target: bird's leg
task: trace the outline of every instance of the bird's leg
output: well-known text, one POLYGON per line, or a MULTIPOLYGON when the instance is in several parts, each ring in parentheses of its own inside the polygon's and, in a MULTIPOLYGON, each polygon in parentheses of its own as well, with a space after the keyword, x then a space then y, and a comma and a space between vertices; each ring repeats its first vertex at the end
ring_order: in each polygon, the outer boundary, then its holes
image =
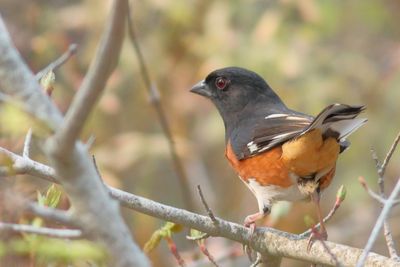
POLYGON ((318 188, 316 191, 311 194, 311 199, 314 203, 316 206, 318 219, 320 223, 320 228, 318 231, 314 226, 312 229, 311 235, 310 235, 307 247, 307 251, 309 251, 314 241, 315 240, 319 240, 326 241, 328 237, 328 236, 323 219, 322 213, 320 205, 320 192, 318 188))
MULTIPOLYGON (((255 222, 258 220, 259 220, 266 216, 270 211, 270 209, 265 207, 263 210, 253 214, 247 216, 244 221, 244 225, 245 227, 250 229, 250 240, 252 239, 256 226, 255 222)), ((253 261, 252 256, 252 251, 249 246, 250 245, 244 245, 244 247, 243 247, 246 254, 247 254, 250 261, 253 261)))
POLYGON ((251 232, 251 235, 253 235, 254 231, 256 227, 256 226, 255 222, 260 219, 261 219, 266 215, 265 213, 260 211, 260 212, 255 213, 247 216, 244 221, 244 225, 246 228, 250 228, 251 232))

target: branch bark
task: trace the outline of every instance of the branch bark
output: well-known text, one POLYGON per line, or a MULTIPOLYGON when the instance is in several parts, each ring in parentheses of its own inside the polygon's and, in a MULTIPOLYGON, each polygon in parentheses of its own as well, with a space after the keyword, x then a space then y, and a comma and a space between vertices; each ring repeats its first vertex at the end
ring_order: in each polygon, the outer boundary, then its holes
POLYGON ((18 224, 6 223, 0 222, 0 232, 8 232, 25 233, 41 235, 57 238, 74 239, 78 238, 82 238, 82 233, 80 230, 74 229, 58 229, 43 227, 38 227, 30 225, 18 224))
MULTIPOLYGON (((107 188, 112 197, 116 199, 125 207, 166 221, 170 221, 176 223, 207 233, 212 236, 217 236, 224 237, 242 244, 249 244, 252 249, 259 252, 265 256, 272 255, 280 257, 286 257, 331 266, 335 266, 333 259, 326 251, 322 245, 318 242, 313 245, 309 254, 306 250, 308 241, 307 238, 301 238, 297 235, 283 232, 269 228, 257 228, 251 240, 249 229, 235 223, 229 222, 216 217, 218 224, 216 224, 208 217, 159 203, 109 186, 107 188)), ((335 254, 339 262, 345 266, 354 266, 362 252, 361 249, 351 247, 327 241, 325 243, 333 254, 335 254)), ((48 180, 57 181, 51 176, 55 173, 52 168, 37 162, 33 165, 32 160, 25 160, 30 168, 21 168, 25 174, 30 174, 48 180)), ((380 266, 400 266, 398 262, 392 259, 373 253, 369 253, 366 261, 365 266, 375 267, 380 266)), ((18 160, 20 167, 24 162, 24 158, 9 151, 7 155, 13 155, 12 160, 18 160)), ((15 173, 19 173, 19 169, 14 169, 15 173)), ((5 152, 3 148, 0 152, 5 152)))
POLYGON ((114 0, 110 18, 96 57, 83 84, 81 89, 69 110, 65 123, 61 114, 48 97, 42 91, 35 77, 25 64, 13 45, 3 22, 0 17, 0 88, 6 94, 21 101, 23 107, 37 118, 47 123, 51 129, 58 133, 55 138, 50 138, 46 145, 45 150, 54 169, 53 173, 62 184, 71 201, 73 208, 72 217, 77 221, 84 234, 106 246, 109 252, 112 266, 136 266, 145 267, 150 266, 149 261, 133 240, 130 233, 121 216, 118 203, 112 199, 98 177, 91 160, 83 144, 76 140, 92 108, 104 87, 107 78, 115 66, 118 56, 123 37, 125 18, 128 6, 127 0, 114 0))

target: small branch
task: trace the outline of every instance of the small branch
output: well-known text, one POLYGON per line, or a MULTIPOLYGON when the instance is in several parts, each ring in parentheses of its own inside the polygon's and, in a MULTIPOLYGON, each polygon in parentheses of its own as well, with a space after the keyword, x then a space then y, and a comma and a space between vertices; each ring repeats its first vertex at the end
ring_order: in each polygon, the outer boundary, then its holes
POLYGON ((385 199, 379 195, 369 188, 369 187, 364 177, 360 176, 358 179, 360 183, 369 195, 383 205, 386 201, 386 199, 385 199))
POLYGON ((46 67, 42 70, 38 72, 35 76, 38 81, 45 75, 50 71, 54 71, 64 64, 64 63, 76 53, 77 49, 77 45, 75 44, 70 44, 67 51, 62 54, 61 56, 51 63, 46 67))
POLYGON ((128 6, 127 1, 121 1, 117 0, 113 10, 110 19, 107 24, 94 58, 85 77, 81 86, 77 92, 65 116, 64 122, 56 135, 60 153, 65 153, 70 151, 74 148, 75 142, 78 138, 86 121, 105 87, 108 79, 117 65, 122 44, 124 38, 125 26, 125 19, 128 6))
POLYGON ((387 154, 385 158, 379 171, 380 176, 383 176, 385 174, 386 168, 396 148, 400 141, 400 132, 399 132, 387 154))
POLYGON ((182 161, 178 155, 175 144, 168 121, 165 114, 164 110, 161 104, 159 91, 156 85, 151 81, 148 69, 142 52, 134 30, 134 25, 132 17, 129 11, 127 16, 128 24, 128 28, 129 36, 135 52, 138 58, 141 74, 150 98, 150 102, 153 106, 155 110, 160 123, 161 127, 166 138, 169 146, 169 150, 174 167, 179 180, 184 201, 187 209, 191 210, 195 210, 196 206, 192 197, 190 184, 183 165, 182 161))
POLYGON ((206 201, 202 192, 201 187, 200 185, 197 185, 198 192, 201 199, 203 205, 208 215, 212 221, 216 226, 218 225, 218 221, 215 217, 212 211, 209 207, 206 201))
POLYGON ((30 156, 30 149, 32 138, 32 129, 30 128, 27 133, 25 138, 23 150, 22 156, 25 158, 29 158, 30 156))
POLYGON ((400 177, 397 182, 395 187, 389 197, 386 201, 382 210, 373 229, 366 245, 357 263, 356 267, 360 267, 364 266, 368 256, 368 254, 371 250, 380 231, 393 205, 395 200, 398 196, 400 192, 400 177))
MULTIPOLYGON (((372 149, 372 156, 375 161, 378 174, 379 196, 381 199, 385 200, 382 204, 383 205, 385 204, 386 200, 385 189, 385 174, 386 168, 391 158, 400 139, 400 132, 395 139, 384 160, 384 164, 380 165, 376 152, 372 149)), ((396 250, 393 236, 391 232, 389 223, 386 218, 383 223, 384 235, 390 256, 395 259, 400 259, 396 250)), ((399 200, 394 200, 393 207, 400 202, 399 200)))
POLYGON ((76 229, 58 229, 43 227, 38 227, 30 225, 17 224, 7 223, 0 222, 0 232, 28 233, 31 234, 42 235, 57 238, 73 239, 82 238, 82 233, 80 230, 76 229))
POLYGON ((24 209, 30 212, 39 217, 56 222, 62 223, 62 224, 74 227, 79 227, 79 223, 75 220, 73 218, 69 212, 56 209, 39 205, 33 202, 27 202, 25 201, 24 205, 25 205, 24 209))
POLYGON ((33 115, 39 119, 52 129, 56 129, 61 124, 63 120, 62 114, 60 112, 51 102, 48 96, 43 93, 41 87, 32 73, 24 62, 21 56, 12 43, 10 36, 0 15, 0 88, 3 94, 13 98, 15 102, 19 102, 24 104, 24 110, 33 115))

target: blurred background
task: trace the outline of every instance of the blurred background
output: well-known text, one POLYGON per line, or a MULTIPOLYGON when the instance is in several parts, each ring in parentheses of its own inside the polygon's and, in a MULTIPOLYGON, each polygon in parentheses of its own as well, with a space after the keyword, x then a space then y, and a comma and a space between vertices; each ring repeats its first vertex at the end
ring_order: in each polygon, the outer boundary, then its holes
MULTIPOLYGON (((363 115, 369 122, 348 139, 353 144, 339 159, 335 181, 324 193, 321 203, 326 214, 335 202, 336 191, 342 183, 347 189, 347 199, 327 226, 329 240, 357 247, 364 247, 381 207, 359 186, 358 177, 363 175, 373 190, 377 189, 377 175, 370 149, 374 148, 382 161, 400 127, 400 15, 400 2, 396 0, 333 1, 299 0, 260 1, 160 0, 132 1, 132 13, 137 35, 152 78, 159 88, 162 104, 173 135, 178 152, 183 161, 189 181, 196 212, 205 213, 196 191, 196 185, 201 185, 209 205, 217 216, 241 224, 245 216, 257 210, 256 200, 231 169, 224 157, 224 130, 222 121, 213 105, 202 97, 189 93, 190 87, 214 69, 233 65, 251 69, 262 75, 291 108, 314 115, 331 103, 363 104, 368 107, 363 115)), ((183 208, 188 206, 182 195, 183 189, 172 164, 167 142, 154 109, 150 102, 139 69, 137 57, 127 37, 118 67, 109 81, 105 92, 85 129, 82 139, 86 140, 93 134, 96 138, 91 150, 95 156, 103 177, 108 184, 162 203, 183 208)), ((82 80, 92 58, 109 11, 110 1, 1 0, 0 12, 18 49, 33 71, 37 72, 63 53, 72 42, 78 45, 78 53, 57 71, 55 87, 52 97, 62 111, 66 111, 82 80)), ((314 206, 309 203, 298 203, 291 205, 283 203, 275 207, 274 215, 262 223, 293 233, 300 233, 306 229, 305 216, 316 217, 314 206)), ((209 252, 217 259, 224 258, 219 266, 247 266, 250 262, 242 255, 241 246, 221 238, 212 238, 205 241, 209 252)), ((164 222, 124 208, 123 212, 136 240, 142 246, 164 222)), ((35 199, 36 190, 46 191, 50 184, 32 177, 19 176, 2 179, 2 190, 15 190, 35 199)), ((16 152, 21 151, 26 128, 12 120, 0 126, 0 145, 16 152)), ((210 266, 195 244, 185 239, 186 229, 172 237, 188 266, 210 266)), ((164 241, 149 255, 156 266, 175 266, 176 262, 164 241)), ((389 193, 400 173, 400 153, 396 152, 386 172, 386 188, 389 193)), ((390 221, 395 241, 400 242, 400 210, 396 207, 391 214, 390 221)), ((21 218, 0 207, 0 217, 2 221, 20 222, 21 218)), ((374 251, 388 256, 383 234, 374 247, 374 251)), ((309 264, 285 259, 282 266, 308 266, 309 264)), ((41 162, 45 161, 38 144, 33 158, 41 162)), ((19 259, 25 264, 41 266, 37 261, 19 259)))

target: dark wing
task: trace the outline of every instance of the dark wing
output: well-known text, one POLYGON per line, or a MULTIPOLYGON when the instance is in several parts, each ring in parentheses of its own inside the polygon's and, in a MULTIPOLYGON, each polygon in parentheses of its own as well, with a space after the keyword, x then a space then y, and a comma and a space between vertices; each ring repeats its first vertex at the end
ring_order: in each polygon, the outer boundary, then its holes
POLYGON ((263 120, 259 121, 253 129, 251 136, 247 136, 246 142, 239 142, 241 138, 236 138, 238 142, 236 142, 236 149, 240 150, 240 153, 236 153, 239 159, 243 159, 254 156, 273 148, 278 145, 284 142, 298 137, 314 129, 320 129, 324 137, 334 137, 341 143, 341 151, 348 147, 349 143, 344 139, 366 122, 366 119, 355 118, 364 110, 364 106, 352 106, 341 104, 334 104, 327 107, 314 118, 304 114, 294 112, 290 114, 274 114, 266 116, 263 120))
POLYGON ((266 116, 262 122, 255 127, 252 136, 251 141, 246 144, 247 149, 247 153, 245 153, 245 157, 253 156, 268 150, 286 141, 294 138, 298 136, 310 125, 312 121, 312 117, 306 115, 300 114, 271 114, 273 115, 266 116))

